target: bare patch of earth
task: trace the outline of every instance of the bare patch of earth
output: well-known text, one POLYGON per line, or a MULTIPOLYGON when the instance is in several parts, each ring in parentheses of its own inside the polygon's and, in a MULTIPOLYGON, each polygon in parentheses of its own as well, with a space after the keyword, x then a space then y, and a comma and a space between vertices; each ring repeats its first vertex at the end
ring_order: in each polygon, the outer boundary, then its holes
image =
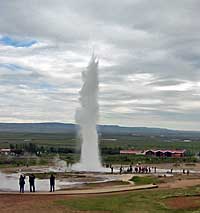
POLYGON ((184 197, 175 197, 166 199, 165 204, 169 207, 173 209, 182 209, 187 210, 191 209, 192 210, 199 209, 200 207, 200 196, 186 196, 184 197))

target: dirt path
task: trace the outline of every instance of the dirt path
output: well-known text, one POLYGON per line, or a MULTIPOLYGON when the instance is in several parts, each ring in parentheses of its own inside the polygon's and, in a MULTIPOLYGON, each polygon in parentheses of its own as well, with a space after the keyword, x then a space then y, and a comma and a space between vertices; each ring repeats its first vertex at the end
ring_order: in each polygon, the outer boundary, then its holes
MULTIPOLYGON (((136 186, 134 185, 120 185, 105 187, 88 189, 70 190, 65 190, 53 192, 54 193, 48 192, 39 192, 33 193, 27 192, 23 194, 26 195, 24 194, 32 195, 50 195, 48 196, 55 195, 72 195, 97 194, 101 194, 119 192, 130 191, 137 190, 148 189, 157 188, 157 185, 149 184, 147 185, 136 186)), ((0 195, 19 195, 19 192, 0 192, 0 195)))

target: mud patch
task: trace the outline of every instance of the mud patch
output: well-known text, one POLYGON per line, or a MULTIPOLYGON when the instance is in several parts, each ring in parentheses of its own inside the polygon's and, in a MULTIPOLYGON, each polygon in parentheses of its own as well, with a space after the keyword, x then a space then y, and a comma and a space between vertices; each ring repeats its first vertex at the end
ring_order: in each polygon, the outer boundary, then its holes
POLYGON ((186 210, 187 208, 187 210, 191 209, 192 210, 199 209, 200 207, 200 195, 198 196, 192 196, 176 197, 166 199, 164 203, 170 208, 173 209, 182 209, 186 210))

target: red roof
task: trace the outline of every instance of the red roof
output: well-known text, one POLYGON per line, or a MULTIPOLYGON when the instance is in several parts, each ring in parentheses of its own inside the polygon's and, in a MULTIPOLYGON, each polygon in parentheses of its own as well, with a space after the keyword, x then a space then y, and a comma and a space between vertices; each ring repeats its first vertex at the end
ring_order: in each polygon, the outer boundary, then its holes
POLYGON ((185 153, 186 150, 159 150, 161 149, 157 150, 149 149, 151 150, 120 150, 120 154, 143 154, 149 151, 156 153, 156 152, 160 152, 164 153, 168 152, 173 153, 181 154, 185 153))
POLYGON ((168 152, 173 153, 178 153, 182 154, 185 153, 186 150, 145 150, 145 152, 149 151, 156 152, 160 152, 164 153, 168 152))

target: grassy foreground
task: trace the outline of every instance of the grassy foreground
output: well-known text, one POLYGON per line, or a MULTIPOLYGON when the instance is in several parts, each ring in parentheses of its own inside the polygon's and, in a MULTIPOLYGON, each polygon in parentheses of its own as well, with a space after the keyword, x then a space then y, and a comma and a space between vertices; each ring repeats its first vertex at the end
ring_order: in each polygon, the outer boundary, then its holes
POLYGON ((200 186, 198 187, 192 187, 188 189, 162 189, 152 190, 146 191, 148 190, 130 192, 125 194, 112 195, 100 196, 96 197, 78 198, 74 198, 66 200, 61 200, 55 201, 55 205, 65 207, 74 211, 78 210, 79 211, 85 211, 90 212, 96 211, 122 213, 139 212, 146 213, 144 212, 153 213, 161 213, 166 212, 175 213, 196 212, 200 212, 200 202, 198 207, 192 208, 190 207, 186 209, 175 209, 171 207, 166 204, 167 199, 172 198, 178 196, 185 196, 200 195, 200 186))

